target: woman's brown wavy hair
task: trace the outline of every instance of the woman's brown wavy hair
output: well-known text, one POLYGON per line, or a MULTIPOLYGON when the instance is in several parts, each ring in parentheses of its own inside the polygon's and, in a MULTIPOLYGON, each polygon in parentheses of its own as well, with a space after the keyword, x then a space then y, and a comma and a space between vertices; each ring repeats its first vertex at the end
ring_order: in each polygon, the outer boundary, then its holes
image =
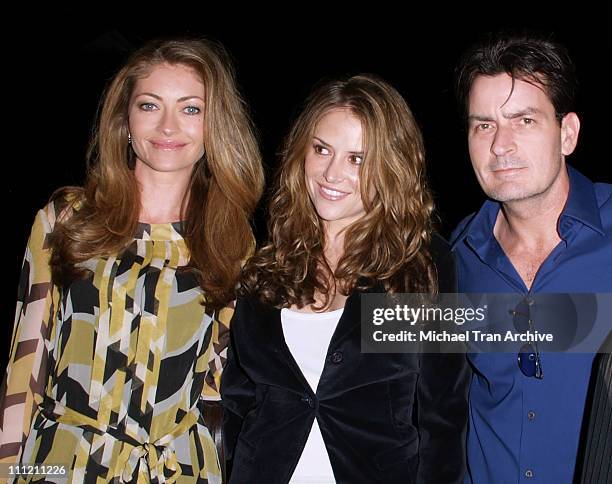
POLYGON ((190 252, 190 268, 195 274, 206 295, 207 305, 220 306, 235 298, 235 289, 242 263, 253 249, 254 239, 250 223, 251 217, 263 190, 263 172, 260 154, 246 106, 237 90, 229 56, 221 45, 210 40, 189 40, 152 41, 133 54, 107 87, 88 152, 88 172, 84 188, 70 187, 58 190, 51 198, 60 204, 72 201, 71 206, 66 207, 51 237, 52 255, 51 259, 54 281, 60 285, 85 274, 78 264, 91 258, 121 253, 132 240, 137 228, 141 205, 134 170, 134 154, 128 143, 128 106, 137 80, 147 76, 155 66, 162 64, 183 65, 191 68, 200 76, 205 87, 204 140, 205 156, 195 164, 182 205, 183 234, 190 252))
POLYGON ((276 307, 303 306, 315 303, 315 292, 324 298, 318 309, 327 309, 334 291, 347 295, 354 289, 365 290, 381 284, 387 292, 407 292, 436 293, 437 279, 429 248, 432 232, 433 199, 427 185, 422 135, 408 106, 400 94, 386 82, 372 75, 358 75, 345 80, 328 82, 317 88, 310 96, 288 135, 281 152, 281 163, 269 209, 269 242, 256 253, 245 268, 243 279, 243 293, 256 295, 263 301, 276 307), (324 255, 325 235, 322 223, 309 197, 304 174, 305 156, 312 143, 317 123, 325 114, 334 109, 347 109, 362 122, 365 157, 360 173, 361 194, 366 214, 346 229, 344 241, 344 253, 333 272, 324 255))

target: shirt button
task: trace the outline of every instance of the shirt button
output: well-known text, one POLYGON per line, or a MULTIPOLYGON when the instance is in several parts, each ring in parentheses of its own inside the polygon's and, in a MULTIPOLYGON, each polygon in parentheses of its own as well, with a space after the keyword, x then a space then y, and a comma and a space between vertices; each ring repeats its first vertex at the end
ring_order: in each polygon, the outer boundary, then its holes
POLYGON ((528 420, 533 421, 535 419, 536 415, 534 411, 529 411, 527 415, 528 419, 528 420))
POLYGON ((335 351, 331 356, 331 362, 335 364, 341 363, 343 360, 343 353, 340 351, 335 351))
POLYGON ((534 475, 533 471, 531 469, 527 469, 525 472, 525 477, 528 478, 532 478, 534 475))

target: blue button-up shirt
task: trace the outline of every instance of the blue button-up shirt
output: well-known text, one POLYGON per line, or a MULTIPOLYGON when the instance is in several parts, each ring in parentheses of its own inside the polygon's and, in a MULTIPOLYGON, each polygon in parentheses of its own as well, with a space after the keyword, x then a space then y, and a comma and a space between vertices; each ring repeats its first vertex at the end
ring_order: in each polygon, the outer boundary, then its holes
MULTIPOLYGON (((470 408, 467 446, 468 462, 467 483, 486 484, 518 483, 571 483, 575 466, 584 407, 594 354, 549 353, 540 355, 545 377, 541 379, 524 376, 518 366, 516 353, 478 354, 468 355, 474 370, 470 390, 470 408)), ((561 241, 541 265, 530 291, 547 293, 612 292, 612 184, 595 184, 568 165, 570 186, 569 197, 557 224, 561 241)), ((465 219, 452 234, 453 248, 457 258, 459 288, 460 292, 527 293, 527 288, 493 234, 493 230, 501 203, 488 200, 475 215, 465 219)))

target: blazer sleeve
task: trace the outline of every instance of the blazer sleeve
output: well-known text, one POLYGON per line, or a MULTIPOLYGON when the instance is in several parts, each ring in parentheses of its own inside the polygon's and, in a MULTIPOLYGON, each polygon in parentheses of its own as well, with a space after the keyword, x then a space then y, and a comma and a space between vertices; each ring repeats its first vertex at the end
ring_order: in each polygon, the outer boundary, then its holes
MULTIPOLYGON (((419 432, 419 463, 416 481, 421 484, 428 483, 463 483, 466 468, 465 443, 468 414, 467 396, 469 380, 469 368, 465 352, 441 353, 434 351, 420 355, 420 370, 417 391, 418 422, 419 432)), ((439 293, 456 292, 456 272, 453 258, 445 241, 434 241, 433 253, 438 271, 439 293)))
POLYGON ((224 370, 221 385, 221 393, 224 412, 224 438, 226 457, 229 460, 233 458, 233 453, 246 415, 255 406, 255 384, 248 376, 240 362, 240 352, 241 328, 248 318, 248 312, 252 308, 245 299, 239 298, 236 305, 236 309, 231 325, 231 336, 227 356, 227 364, 224 370))
POLYGON ((37 412, 43 396, 47 379, 49 359, 51 354, 50 345, 51 334, 59 301, 59 292, 52 282, 49 260, 51 251, 48 246, 48 237, 52 230, 55 222, 55 209, 52 203, 37 213, 31 232, 23 261, 18 291, 15 319, 12 335, 8 363, 0 391, 0 463, 14 463, 19 460, 23 445, 29 433, 31 423, 37 412))

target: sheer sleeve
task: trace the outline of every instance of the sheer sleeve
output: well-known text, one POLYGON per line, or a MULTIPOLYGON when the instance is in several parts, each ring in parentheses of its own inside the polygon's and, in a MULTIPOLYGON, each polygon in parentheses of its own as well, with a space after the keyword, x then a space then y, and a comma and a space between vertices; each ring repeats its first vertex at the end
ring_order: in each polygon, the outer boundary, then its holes
POLYGON ((29 433, 32 420, 36 414, 44 393, 47 380, 47 366, 49 358, 49 340, 55 317, 59 299, 59 292, 51 281, 51 272, 49 264, 50 252, 48 245, 48 237, 55 222, 55 209, 50 203, 47 207, 39 211, 35 219, 25 253, 18 290, 16 310, 8 363, 0 391, 0 462, 6 463, 15 462, 20 458, 23 444, 29 433))
MULTIPOLYGON (((228 348, 230 341, 230 323, 234 315, 236 302, 234 301, 227 306, 215 312, 211 328, 212 331, 208 349, 205 353, 206 356, 205 361, 206 367, 204 384, 201 396, 203 400, 212 401, 221 401, 220 391, 221 377, 223 371, 227 364, 228 348)), ((246 258, 241 263, 242 267, 255 251, 255 240, 249 250, 246 258)))
POLYGON ((221 399, 220 392, 221 375, 226 364, 227 358, 227 350, 229 342, 230 333, 229 332, 230 324, 234 311, 234 302, 231 306, 225 307, 215 313, 214 319, 211 324, 211 336, 209 342, 209 349, 205 352, 206 366, 204 384, 202 392, 202 399, 210 401, 217 401, 221 399))

